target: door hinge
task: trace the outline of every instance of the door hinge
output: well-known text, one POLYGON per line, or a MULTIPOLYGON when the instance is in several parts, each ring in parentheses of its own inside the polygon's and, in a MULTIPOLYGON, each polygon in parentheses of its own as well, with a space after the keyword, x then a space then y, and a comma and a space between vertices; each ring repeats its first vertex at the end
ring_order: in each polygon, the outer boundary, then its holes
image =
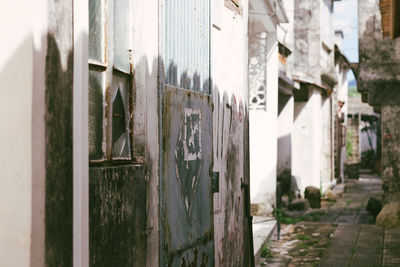
POLYGON ((219 191, 219 172, 213 172, 212 187, 212 189, 213 193, 218 193, 219 191))

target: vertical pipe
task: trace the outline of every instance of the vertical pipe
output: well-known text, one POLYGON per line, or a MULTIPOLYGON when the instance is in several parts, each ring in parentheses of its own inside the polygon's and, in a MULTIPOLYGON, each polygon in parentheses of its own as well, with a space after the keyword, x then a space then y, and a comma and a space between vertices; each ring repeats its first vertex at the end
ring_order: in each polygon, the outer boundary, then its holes
POLYGON ((73 267, 85 267, 89 266, 89 207, 88 164, 88 23, 88 0, 73 0, 74 34, 73 83, 73 267))
POLYGON ((169 59, 165 57, 166 52, 165 49, 166 34, 170 34, 165 25, 166 14, 165 13, 165 0, 160 0, 158 8, 158 16, 159 20, 158 27, 158 47, 159 51, 158 66, 158 126, 159 152, 158 158, 159 164, 159 187, 158 185, 159 193, 159 267, 165 267, 164 259, 165 255, 164 250, 164 228, 163 219, 164 215, 163 202, 163 158, 163 130, 162 132, 163 122, 162 118, 163 112, 163 91, 165 80, 165 72, 169 65, 169 59))

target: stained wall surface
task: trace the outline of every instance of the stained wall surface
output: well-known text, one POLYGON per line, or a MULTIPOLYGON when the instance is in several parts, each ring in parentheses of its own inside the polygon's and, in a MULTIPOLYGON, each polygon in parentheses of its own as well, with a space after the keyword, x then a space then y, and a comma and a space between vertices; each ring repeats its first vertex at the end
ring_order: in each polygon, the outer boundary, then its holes
POLYGON ((213 194, 214 226, 215 266, 245 266, 249 264, 250 257, 248 243, 248 222, 245 216, 245 198, 244 191, 241 187, 241 182, 249 184, 248 149, 248 119, 247 64, 248 60, 247 51, 248 5, 248 1, 240 1, 238 9, 231 5, 230 1, 212 1, 211 13, 211 71, 213 83, 213 91, 212 95, 214 100, 213 125, 213 147, 214 161, 213 172, 219 173, 219 192, 213 194))

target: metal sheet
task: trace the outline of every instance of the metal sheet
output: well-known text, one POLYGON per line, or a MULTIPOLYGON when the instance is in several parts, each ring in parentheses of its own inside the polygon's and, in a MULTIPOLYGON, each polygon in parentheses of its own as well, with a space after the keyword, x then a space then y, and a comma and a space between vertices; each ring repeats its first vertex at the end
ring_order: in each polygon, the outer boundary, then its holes
POLYGON ((210 70, 209 49, 210 43, 209 0, 166 0, 165 13, 165 54, 164 59, 166 70, 166 84, 182 88, 209 93, 210 83, 210 70))
POLYGON ((165 234, 164 247, 164 262, 170 266, 214 266, 213 215, 212 187, 212 100, 209 95, 186 90, 182 90, 171 87, 165 87, 163 101, 163 156, 162 161, 163 192, 162 203, 164 212, 163 217, 163 229, 165 234))

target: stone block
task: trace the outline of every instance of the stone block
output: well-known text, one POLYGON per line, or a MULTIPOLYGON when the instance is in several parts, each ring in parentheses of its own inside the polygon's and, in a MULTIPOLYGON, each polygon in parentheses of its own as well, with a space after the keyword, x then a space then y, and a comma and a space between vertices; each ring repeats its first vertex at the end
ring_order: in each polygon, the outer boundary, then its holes
POLYGON ((305 197, 308 201, 311 208, 320 208, 321 206, 321 193, 319 188, 311 186, 307 186, 305 190, 305 197))
POLYGON ((384 206, 377 217, 376 221, 378 225, 386 227, 400 227, 400 202, 390 202, 384 206))
POLYGON ((308 201, 305 199, 297 199, 293 201, 288 205, 288 210, 292 211, 297 210, 295 211, 300 211, 307 210, 309 207, 308 201))
POLYGON ((326 198, 330 201, 336 201, 338 199, 338 195, 334 192, 332 190, 328 189, 326 192, 326 196, 325 194, 326 198))
POLYGON ((366 209, 372 216, 376 217, 378 215, 382 208, 382 205, 381 201, 376 198, 372 197, 370 197, 368 201, 366 209))
POLYGON ((359 177, 359 163, 354 163, 356 164, 347 164, 346 167, 346 171, 348 178, 353 179, 358 179, 359 177))

